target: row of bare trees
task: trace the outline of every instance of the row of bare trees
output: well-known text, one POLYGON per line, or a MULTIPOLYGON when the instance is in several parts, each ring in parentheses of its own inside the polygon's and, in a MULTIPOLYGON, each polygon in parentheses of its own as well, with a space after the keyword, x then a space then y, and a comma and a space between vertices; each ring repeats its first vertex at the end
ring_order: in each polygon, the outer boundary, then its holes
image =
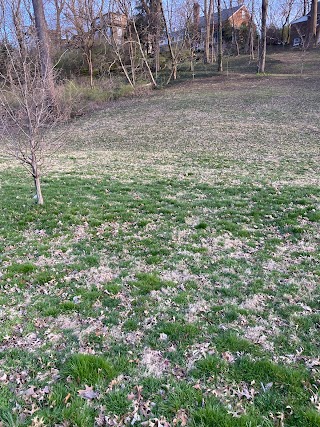
MULTIPOLYGON (((136 68, 146 68, 151 81, 156 80, 161 67, 160 60, 160 41, 162 36, 166 35, 172 70, 175 69, 178 57, 176 43, 172 35, 177 27, 185 30, 183 40, 180 44, 180 50, 195 47, 200 37, 204 37, 204 63, 211 63, 218 60, 218 70, 222 72, 222 63, 223 49, 222 40, 223 26, 221 10, 235 5, 233 1, 219 0, 203 0, 202 6, 191 0, 184 0, 176 5, 175 16, 171 13, 175 4, 174 0, 165 4, 163 0, 95 0, 48 0, 46 4, 52 5, 47 10, 46 16, 50 29, 50 38, 45 30, 45 22, 43 0, 32 0, 34 11, 28 11, 30 18, 30 26, 34 25, 37 31, 41 45, 43 61, 49 64, 49 49, 43 47, 51 45, 51 54, 55 53, 59 56, 63 50, 82 52, 92 87, 94 74, 94 48, 97 43, 98 32, 112 48, 113 56, 111 63, 115 60, 126 75, 125 68, 128 70, 134 85, 136 68), (107 24, 116 27, 108 35, 99 25, 107 13, 114 14, 120 14, 125 17, 123 27, 120 28, 113 22, 107 24), (205 22, 205 29, 204 34, 197 34, 198 18, 201 12, 204 16, 205 22), (127 40, 120 46, 114 38, 115 31, 121 30, 127 40), (213 15, 217 10, 218 19, 217 30, 215 29, 213 15), (213 34, 218 34, 216 47, 213 34), (153 73, 153 78, 148 70, 148 63, 153 73)), ((260 52, 264 52, 264 42, 267 25, 268 2, 262 0, 259 13, 259 2, 254 0, 247 0, 246 4, 251 13, 251 19, 249 25, 245 51, 253 56, 257 24, 261 38, 261 47, 260 52)), ((295 10, 298 0, 285 0, 278 2, 274 6, 274 1, 270 0, 273 10, 277 9, 281 16, 283 40, 295 5, 295 10)), ((312 0, 312 34, 316 39, 317 15, 317 2, 312 0)), ((239 54, 239 46, 234 23, 232 23, 232 42, 235 46, 235 51, 239 54)), ((310 8, 308 0, 299 0, 304 13, 310 8)), ((259 64, 263 62, 263 55, 260 55, 259 64)), ((177 76, 174 70, 172 77, 177 76)), ((8 0, 8 4, 13 3, 8 0)))
MULTIPOLYGON (((50 38, 52 49, 59 55, 65 51, 81 52, 90 78, 90 87, 94 86, 94 50, 97 45, 97 39, 103 40, 109 46, 112 53, 109 63, 110 67, 117 65, 122 69, 129 83, 135 85, 137 70, 144 70, 153 85, 156 81, 161 67, 160 54, 160 45, 161 37, 166 36, 167 40, 167 47, 171 64, 172 78, 176 77, 177 62, 183 57, 181 50, 189 51, 190 55, 194 52, 200 37, 204 39, 204 49, 203 59, 204 63, 212 63, 217 60, 218 70, 222 72, 223 42, 223 26, 221 10, 233 6, 235 2, 223 0, 203 0, 202 6, 190 0, 184 0, 177 5, 172 1, 164 4, 164 0, 97 0, 47 0, 52 5, 46 18, 50 25, 50 38), (107 13, 124 15, 124 23, 122 28, 118 27, 116 23, 111 22, 107 24, 115 27, 108 33, 97 23, 102 22, 107 13), (184 30, 183 39, 178 47, 173 35, 177 27, 184 30), (198 26, 200 13, 204 14, 205 24, 205 32, 199 35, 198 26), (124 34, 125 41, 119 44, 113 35, 119 30, 124 34), (217 11, 218 19, 217 30, 214 26, 214 11, 217 11), (217 44, 214 40, 217 33, 217 44), (99 32, 101 37, 96 37, 99 32), (149 70, 149 63, 152 76, 149 70)), ((253 57, 257 38, 257 25, 260 33, 261 46, 259 58, 259 64, 263 62, 264 43, 268 8, 267 2, 261 0, 260 12, 258 1, 248 0, 246 4, 251 13, 251 19, 249 23, 245 42, 244 51, 253 57)), ((284 39, 285 30, 288 26, 294 5, 297 5, 297 0, 284 0, 278 3, 277 7, 272 0, 273 10, 277 9, 283 18, 282 30, 284 39)), ((231 24, 233 50, 239 54, 239 44, 234 22, 231 24)), ((40 16, 42 1, 34 0, 34 6, 40 16)), ((304 11, 308 10, 308 0, 301 0, 301 7, 304 11)), ((38 23, 43 21, 38 19, 35 13, 37 32, 40 27, 38 23)), ((316 5, 316 1, 311 2, 316 5)), ((259 65, 259 69, 264 68, 259 65)))

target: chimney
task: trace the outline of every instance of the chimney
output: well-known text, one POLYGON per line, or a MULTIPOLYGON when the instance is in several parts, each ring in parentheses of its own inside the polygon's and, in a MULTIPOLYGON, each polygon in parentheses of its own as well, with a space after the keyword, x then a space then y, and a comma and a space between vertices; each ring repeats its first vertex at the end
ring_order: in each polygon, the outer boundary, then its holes
POLYGON ((200 22, 200 7, 199 3, 195 2, 193 6, 193 18, 195 27, 197 27, 198 29, 200 22))

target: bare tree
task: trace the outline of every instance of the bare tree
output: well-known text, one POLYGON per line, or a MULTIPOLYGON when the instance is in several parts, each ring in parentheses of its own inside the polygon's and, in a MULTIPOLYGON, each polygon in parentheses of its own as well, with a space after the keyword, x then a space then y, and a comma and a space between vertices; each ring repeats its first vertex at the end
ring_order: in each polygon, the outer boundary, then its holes
POLYGON ((94 85, 93 78, 93 50, 95 39, 97 32, 97 21, 103 14, 105 2, 104 0, 68 0, 65 15, 72 27, 71 44, 78 48, 82 49, 88 67, 88 71, 90 79, 90 83, 91 89, 94 85))
POLYGON ((214 6, 214 1, 212 0, 204 0, 204 9, 205 27, 205 31, 204 52, 204 63, 208 63, 213 61, 210 58, 210 44, 212 37, 211 37, 214 31, 214 22, 213 18, 214 6))
MULTIPOLYGON (((238 57, 240 53, 238 40, 238 36, 235 23, 234 14, 232 14, 231 18, 231 22, 232 40, 232 44, 234 45, 237 55, 238 57)), ((229 2, 229 8, 231 9, 233 6, 233 1, 231 0, 229 2)), ((224 3, 225 8, 227 8, 227 4, 225 0, 224 3)), ((238 2, 239 4, 240 6, 240 2, 238 2)))
POLYGON ((132 22, 138 45, 144 63, 147 69, 150 79, 151 82, 154 87, 157 87, 157 85, 155 77, 154 77, 150 66, 142 45, 140 38, 139 33, 136 26, 135 20, 133 18, 132 22))
POLYGON ((187 48, 194 49, 193 40, 194 33, 196 29, 192 22, 193 16, 193 12, 195 4, 192 5, 188 0, 181 2, 167 1, 166 7, 166 11, 165 11, 162 0, 160 0, 161 5, 162 17, 164 25, 165 33, 168 42, 168 46, 171 60, 171 72, 167 81, 167 85, 172 79, 176 81, 177 77, 178 65, 183 57, 183 53, 187 48), (179 30, 174 32, 174 26, 178 26, 179 30))
MULTIPOLYGON (((160 4, 161 11, 165 29, 166 36, 168 41, 168 45, 171 58, 172 71, 168 81, 168 83, 171 79, 171 75, 175 81, 177 77, 177 52, 178 51, 174 50, 171 38, 171 33, 168 25, 163 6, 162 0, 159 0, 160 4)), ((178 47, 178 42, 177 45, 178 47)))
POLYGON ((156 78, 158 73, 160 69, 160 44, 161 28, 163 23, 162 18, 161 5, 160 0, 140 0, 142 10, 146 13, 146 20, 147 26, 144 30, 146 33, 147 37, 151 43, 154 57, 154 66, 153 68, 155 72, 156 78))
POLYGON ((290 18, 291 16, 295 1, 296 0, 288 0, 286 1, 281 3, 279 8, 279 12, 281 16, 282 22, 281 39, 283 44, 287 44, 289 41, 290 36, 289 27, 290 18))
POLYGON ((261 17, 261 28, 260 49, 259 55, 258 72, 260 73, 264 73, 265 71, 266 55, 266 50, 267 28, 267 24, 268 4, 268 0, 262 0, 261 17))
POLYGON ((218 71, 221 72, 223 71, 223 49, 222 30, 222 15, 221 0, 217 0, 218 18, 218 71))
POLYGON ((108 12, 99 17, 96 23, 96 28, 99 39, 112 48, 115 58, 111 63, 111 66, 118 62, 128 82, 133 89, 136 83, 135 70, 135 59, 133 43, 132 30, 130 23, 130 4, 125 0, 109 1, 109 8, 108 12), (129 53, 131 69, 131 76, 125 63, 127 56, 128 50, 127 48, 129 44, 129 53), (125 41, 124 38, 124 34, 126 30, 128 30, 129 40, 125 41))
MULTIPOLYGON (((11 15, 10 20, 15 22, 15 26, 11 30, 9 36, 6 32, 7 25, 3 25, 2 38, 6 52, 4 72, 0 76, 1 83, 0 90, 0 126, 3 146, 8 154, 14 156, 32 176, 36 192, 36 200, 39 205, 44 203, 41 186, 41 176, 42 168, 49 155, 57 149, 60 144, 60 140, 56 132, 52 132, 53 128, 65 118, 60 108, 53 108, 48 103, 47 78, 43 76, 43 50, 36 36, 23 32, 24 24, 22 19, 18 18, 21 10, 11 9, 17 17, 11 15)), ((51 73, 54 78, 53 70, 46 70, 51 73)), ((0 6, 3 10, 3 2, 0 6)), ((20 17, 24 14, 20 13, 20 17)))
POLYGON ((254 44, 256 32, 256 27, 254 23, 255 7, 255 1, 253 0, 251 2, 251 14, 249 23, 248 34, 245 50, 246 53, 249 53, 250 59, 254 59, 254 44))
POLYGON ((128 82, 133 88, 136 86, 137 70, 139 68, 144 71, 146 71, 151 83, 153 87, 157 86, 156 78, 154 75, 148 60, 146 51, 140 37, 140 33, 137 27, 136 20, 133 11, 131 0, 114 0, 109 3, 109 9, 108 16, 112 16, 116 19, 108 19, 111 32, 105 31, 101 32, 106 41, 112 48, 116 58, 122 69, 128 82), (125 38, 121 37, 121 41, 115 37, 118 28, 114 21, 125 20, 125 25, 121 27, 127 33, 125 38), (128 55, 129 57, 130 65, 127 64, 128 60, 128 55))
POLYGON ((317 31, 317 27, 318 7, 318 0, 312 0, 311 7, 311 16, 309 28, 309 38, 311 43, 315 45, 316 45, 318 40, 317 41, 318 36, 317 31))
POLYGON ((56 47, 61 48, 62 36, 62 17, 66 4, 66 0, 51 0, 51 3, 53 7, 54 11, 55 35, 55 39, 56 47))
POLYGON ((300 72, 301 76, 302 76, 304 72, 305 62, 306 59, 309 46, 309 42, 308 38, 305 37, 305 34, 302 33, 301 28, 297 27, 296 30, 300 38, 301 42, 301 51, 299 55, 300 68, 300 72))
POLYGON ((55 103, 55 82, 54 80, 52 63, 50 51, 50 44, 48 34, 47 26, 44 13, 44 8, 42 0, 32 0, 32 5, 33 5, 35 25, 37 34, 38 42, 41 54, 41 70, 42 78, 46 83, 47 91, 49 98, 53 106, 55 103))

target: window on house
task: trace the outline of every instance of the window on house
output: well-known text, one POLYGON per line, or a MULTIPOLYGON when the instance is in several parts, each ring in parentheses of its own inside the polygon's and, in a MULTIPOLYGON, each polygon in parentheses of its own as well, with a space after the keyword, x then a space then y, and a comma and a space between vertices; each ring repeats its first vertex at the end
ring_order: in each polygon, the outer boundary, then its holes
POLYGON ((300 37, 296 37, 295 39, 294 37, 293 43, 293 47, 296 47, 301 45, 302 43, 302 41, 300 37))
POLYGON ((242 10, 242 19, 245 19, 246 17, 246 11, 244 10, 242 10))

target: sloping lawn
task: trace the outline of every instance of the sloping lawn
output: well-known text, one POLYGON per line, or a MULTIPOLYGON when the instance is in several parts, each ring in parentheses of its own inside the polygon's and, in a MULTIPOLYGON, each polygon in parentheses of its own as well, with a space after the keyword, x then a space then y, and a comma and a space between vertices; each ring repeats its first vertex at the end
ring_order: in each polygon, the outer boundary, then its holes
POLYGON ((64 151, 56 155, 43 181, 46 206, 39 208, 32 203, 33 190, 31 180, 6 157, 1 157, 0 206, 0 419, 3 426, 121 426, 320 427, 319 290, 320 157, 319 108, 320 81, 316 78, 258 78, 253 76, 207 79, 156 92, 150 97, 120 101, 103 112, 79 120, 65 133, 66 145, 64 151))

